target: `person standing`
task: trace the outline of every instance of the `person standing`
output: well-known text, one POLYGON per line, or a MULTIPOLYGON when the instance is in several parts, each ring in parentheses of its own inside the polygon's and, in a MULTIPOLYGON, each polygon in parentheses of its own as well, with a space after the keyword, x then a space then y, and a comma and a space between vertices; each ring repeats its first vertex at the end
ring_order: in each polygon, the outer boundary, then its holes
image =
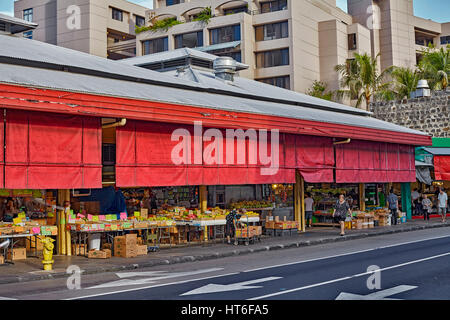
POLYGON ((442 218, 442 222, 445 223, 446 217, 447 208, 448 204, 448 198, 447 194, 443 188, 440 188, 439 194, 438 197, 438 212, 441 216, 442 218))
POLYGON ((424 221, 428 221, 430 220, 430 216, 432 209, 432 202, 425 193, 423 196, 422 204, 423 208, 424 221))
POLYGON ((343 236, 345 235, 345 222, 347 215, 347 211, 351 216, 351 211, 350 207, 348 203, 345 199, 345 195, 344 194, 340 194, 339 196, 339 200, 337 200, 333 213, 333 217, 336 222, 339 222, 341 231, 340 235, 343 236))
POLYGON ((230 244, 231 244, 231 238, 234 237, 235 237, 236 226, 237 212, 234 208, 226 217, 226 229, 225 231, 227 239, 227 243, 230 244))
POLYGON ((411 194, 411 198, 415 214, 418 214, 418 206, 417 206, 419 201, 420 195, 417 188, 415 188, 411 194))
POLYGON ((394 190, 395 189, 391 188, 390 193, 387 198, 388 206, 391 212, 392 217, 391 218, 392 225, 397 225, 398 215, 398 198, 396 194, 395 196, 394 190))
POLYGON ((305 201, 305 215, 306 223, 308 228, 312 227, 312 219, 313 211, 314 201, 312 198, 310 193, 309 192, 305 194, 307 196, 304 201, 305 201))

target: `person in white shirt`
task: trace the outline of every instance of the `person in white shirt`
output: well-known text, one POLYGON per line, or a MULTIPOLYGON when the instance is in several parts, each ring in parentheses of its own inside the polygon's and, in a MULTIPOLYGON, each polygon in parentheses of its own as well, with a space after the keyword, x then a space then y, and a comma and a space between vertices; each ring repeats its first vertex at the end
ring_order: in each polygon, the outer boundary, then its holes
POLYGON ((305 215, 306 223, 308 228, 312 226, 312 217, 313 211, 314 201, 312 198, 310 193, 306 193, 306 197, 307 196, 304 201, 305 201, 305 215))
POLYGON ((442 218, 442 222, 445 223, 446 217, 447 208, 448 204, 448 198, 447 194, 442 187, 440 190, 438 197, 438 212, 441 216, 442 218))

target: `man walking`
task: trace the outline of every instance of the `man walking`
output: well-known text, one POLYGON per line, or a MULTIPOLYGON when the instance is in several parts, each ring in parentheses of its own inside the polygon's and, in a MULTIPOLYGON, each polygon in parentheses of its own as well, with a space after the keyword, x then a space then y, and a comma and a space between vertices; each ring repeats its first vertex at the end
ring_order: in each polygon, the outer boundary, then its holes
POLYGON ((417 188, 415 188, 411 194, 411 198, 415 214, 420 214, 420 212, 418 212, 418 206, 420 195, 417 188))
POLYGON ((305 201, 305 215, 306 223, 308 228, 312 227, 312 221, 313 209, 314 201, 312 198, 310 193, 306 193, 306 197, 307 196, 304 201, 305 201))
POLYGON ((442 218, 442 222, 445 223, 446 217, 447 208, 448 204, 448 198, 447 194, 442 187, 440 190, 438 197, 438 212, 441 216, 442 218))
POLYGON ((397 221, 398 219, 397 215, 398 207, 398 198, 396 194, 395 196, 394 190, 395 189, 391 188, 390 193, 387 198, 388 206, 390 210, 392 215, 391 219, 392 225, 397 225, 397 221))

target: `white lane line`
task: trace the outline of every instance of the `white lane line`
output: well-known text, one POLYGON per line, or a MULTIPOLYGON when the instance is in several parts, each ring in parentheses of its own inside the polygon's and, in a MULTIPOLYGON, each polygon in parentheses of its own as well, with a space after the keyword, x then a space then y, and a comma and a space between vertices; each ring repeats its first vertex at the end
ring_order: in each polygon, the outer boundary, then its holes
POLYGON ((6 297, 0 297, 0 301, 3 300, 16 300, 18 299, 6 297))
POLYGON ((420 259, 396 265, 383 268, 376 270, 353 275, 340 278, 319 283, 314 284, 292 289, 265 295, 248 299, 246 300, 258 300, 268 298, 285 294, 299 291, 321 286, 329 284, 347 280, 363 276, 371 274, 375 272, 380 272, 388 270, 402 267, 408 265, 422 262, 450 255, 450 251, 446 253, 442 254, 420 259))
POLYGON ((239 274, 239 272, 234 272, 236 273, 231 273, 218 275, 214 276, 199 278, 187 280, 175 282, 161 284, 148 286, 137 288, 127 289, 107 292, 76 297, 63 299, 64 300, 74 300, 95 297, 116 294, 141 290, 153 288, 180 284, 204 280, 233 275, 239 274))
POLYGON ((449 235, 445 235, 447 236, 442 236, 406 242, 389 245, 373 248, 345 253, 318 258, 314 258, 310 259, 275 265, 257 268, 246 270, 242 272, 251 272, 258 271, 286 266, 311 262, 346 256, 362 253, 383 249, 399 246, 420 242, 422 242, 450 237, 449 235))

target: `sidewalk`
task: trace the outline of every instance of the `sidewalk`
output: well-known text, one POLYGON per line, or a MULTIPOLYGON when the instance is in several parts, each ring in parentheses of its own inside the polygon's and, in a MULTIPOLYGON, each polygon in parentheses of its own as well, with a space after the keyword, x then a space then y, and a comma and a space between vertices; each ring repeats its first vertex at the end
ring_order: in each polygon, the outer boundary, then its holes
POLYGON ((220 243, 211 243, 203 245, 194 245, 187 247, 161 249, 158 253, 151 253, 147 255, 129 259, 114 257, 110 259, 90 259, 78 256, 54 256, 54 271, 42 271, 42 258, 27 258, 26 260, 18 261, 13 265, 0 265, 0 284, 67 277, 66 270, 69 265, 77 265, 83 270, 83 274, 91 274, 109 272, 115 272, 155 266, 221 258, 236 255, 244 255, 259 252, 322 244, 338 241, 346 241, 387 234, 413 231, 432 228, 450 227, 450 220, 444 224, 438 219, 432 219, 429 223, 419 219, 395 226, 385 227, 377 227, 373 229, 348 230, 346 236, 340 237, 338 228, 321 228, 307 229, 306 233, 288 237, 264 237, 260 243, 247 246, 241 245, 237 246, 220 243))

